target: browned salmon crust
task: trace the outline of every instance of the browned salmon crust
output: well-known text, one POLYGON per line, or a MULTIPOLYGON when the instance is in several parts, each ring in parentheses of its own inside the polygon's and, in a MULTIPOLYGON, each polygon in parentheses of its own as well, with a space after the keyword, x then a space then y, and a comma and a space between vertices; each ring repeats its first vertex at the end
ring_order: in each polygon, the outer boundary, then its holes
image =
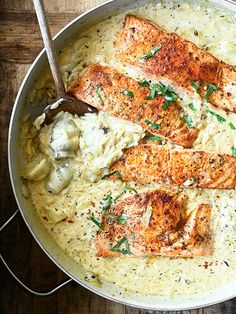
POLYGON ((159 80, 167 80, 170 84, 182 89, 189 91, 195 91, 191 85, 192 79, 199 87, 199 94, 204 98, 206 97, 207 89, 206 83, 211 83, 218 87, 218 90, 214 91, 209 98, 209 102, 215 106, 230 111, 236 112, 236 106, 235 95, 231 91, 236 85, 236 68, 218 60, 209 53, 199 48, 194 44, 173 33, 168 33, 147 20, 131 15, 126 15, 123 29, 120 33, 116 41, 117 57, 122 63, 138 67, 143 72, 149 76, 159 80), (151 57, 147 59, 140 58, 154 47, 161 45, 161 49, 151 57))
POLYGON ((221 155, 213 152, 197 151, 191 149, 183 150, 170 150, 165 147, 152 144, 140 144, 138 146, 128 149, 119 161, 113 164, 110 171, 117 170, 121 173, 123 180, 134 181, 143 184, 154 182, 159 183, 167 182, 178 186, 192 188, 196 187, 200 188, 221 189, 233 189, 236 185, 236 158, 225 154, 221 155))
POLYGON ((224 154, 220 154, 212 152, 201 151, 187 150, 180 151, 174 150, 170 151, 169 171, 171 178, 171 182, 176 185, 183 186, 185 182, 189 179, 193 181, 192 187, 206 188, 217 189, 233 189, 236 185, 236 158, 232 156, 224 154))
POLYGON ((111 171, 116 170, 120 171, 124 180, 137 182, 141 184, 152 183, 160 183, 169 182, 168 174, 168 170, 169 152, 167 148, 163 146, 145 144, 136 146, 131 148, 125 151, 125 153, 120 160, 113 164, 111 171))
POLYGON ((146 87, 141 86, 134 79, 127 77, 108 67, 104 67, 97 64, 92 64, 87 67, 85 71, 68 89, 69 94, 95 107, 106 112, 115 117, 121 118, 139 124, 153 134, 157 134, 167 138, 173 142, 184 147, 191 147, 198 134, 198 128, 191 129, 179 119, 182 111, 181 107, 176 103, 171 103, 165 111, 162 107, 165 102, 165 98, 161 95, 153 100, 146 100, 146 97, 150 95, 150 90, 146 87), (125 94, 124 89, 134 94, 132 96, 125 94))
POLYGON ((129 197, 112 206, 108 212, 104 212, 102 222, 104 228, 98 231, 96 239, 97 255, 105 257, 114 256, 147 256, 154 255, 171 256, 175 257, 180 256, 186 257, 211 255, 213 251, 213 244, 211 234, 211 205, 201 204, 197 210, 193 212, 187 217, 183 217, 182 210, 185 204, 185 199, 175 191, 166 189, 161 191, 157 189, 129 197), (120 217, 125 214, 127 218, 125 224, 121 224, 110 217, 120 217), (121 239, 125 239, 126 243, 116 246, 121 239))

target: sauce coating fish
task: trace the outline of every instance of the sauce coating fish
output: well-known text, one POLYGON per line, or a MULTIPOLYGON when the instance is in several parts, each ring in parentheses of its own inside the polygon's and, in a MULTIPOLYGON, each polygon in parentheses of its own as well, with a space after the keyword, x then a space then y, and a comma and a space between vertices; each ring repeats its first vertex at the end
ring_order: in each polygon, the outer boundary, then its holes
POLYGON ((225 154, 223 155, 217 153, 204 151, 196 151, 192 149, 182 150, 169 150, 167 147, 150 144, 141 144, 137 146, 126 150, 121 159, 112 165, 111 170, 117 170, 121 173, 123 180, 134 181, 143 184, 154 182, 158 183, 169 182, 167 183, 185 187, 192 188, 229 189, 236 187, 236 158, 225 154))
POLYGON ((194 92, 194 85, 201 97, 209 100, 212 105, 230 111, 236 112, 236 68, 218 60, 208 52, 199 48, 194 44, 184 39, 180 36, 174 33, 168 33, 147 20, 131 15, 126 15, 123 29, 118 36, 116 43, 117 57, 122 63, 138 67, 143 72, 149 76, 159 80, 166 80, 169 84, 177 87, 181 90, 185 90, 190 92, 194 92), (158 51, 154 52, 156 47, 161 47, 158 51))
POLYGON ((181 256, 185 257, 211 255, 213 250, 213 244, 211 236, 211 206, 206 204, 201 204, 198 209, 192 212, 189 216, 185 217, 182 210, 185 205, 185 198, 180 194, 175 191, 167 189, 154 190, 131 196, 112 206, 108 212, 104 212, 102 221, 103 229, 99 229, 96 239, 97 255, 105 257, 112 256, 148 256, 153 255, 172 256, 174 257, 181 256), (126 217, 125 223, 121 223, 113 218, 126 217))
POLYGON ((151 101, 146 99, 150 94, 150 90, 144 86, 140 86, 137 81, 122 74, 110 68, 95 64, 88 66, 84 72, 68 89, 69 94, 97 108, 106 112, 115 117, 134 122, 140 125, 146 129, 151 133, 160 135, 169 139, 173 142, 184 147, 191 147, 198 134, 198 128, 191 129, 179 119, 181 115, 182 111, 181 107, 175 102, 171 102, 167 109, 163 109, 162 107, 166 101, 165 97, 159 96, 151 101))

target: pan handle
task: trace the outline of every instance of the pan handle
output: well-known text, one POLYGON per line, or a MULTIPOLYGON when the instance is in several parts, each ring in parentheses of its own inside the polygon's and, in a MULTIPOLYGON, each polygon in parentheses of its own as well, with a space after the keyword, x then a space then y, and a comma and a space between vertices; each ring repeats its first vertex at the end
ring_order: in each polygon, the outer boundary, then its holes
MULTIPOLYGON (((55 292, 64 286, 73 281, 73 279, 68 279, 57 286, 51 290, 50 290, 46 292, 39 292, 31 289, 21 281, 11 269, 6 262, 1 254, 0 253, 0 258, 2 262, 10 273, 19 284, 26 290, 30 293, 36 296, 47 296, 55 292)), ((13 214, 0 228, 0 232, 12 221, 19 211, 19 209, 17 209, 13 214)))

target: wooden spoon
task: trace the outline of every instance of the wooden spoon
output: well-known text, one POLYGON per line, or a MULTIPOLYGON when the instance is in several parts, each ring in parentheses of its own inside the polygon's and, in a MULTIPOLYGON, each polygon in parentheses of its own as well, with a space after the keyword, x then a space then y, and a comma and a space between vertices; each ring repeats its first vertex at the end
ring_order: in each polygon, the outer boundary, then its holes
POLYGON ((46 16, 44 5, 42 0, 33 0, 36 13, 41 33, 43 40, 49 63, 52 75, 54 80, 57 96, 57 98, 55 102, 47 106, 44 110, 45 115, 44 124, 49 124, 53 121, 53 117, 60 111, 66 111, 81 116, 87 113, 97 112, 97 109, 80 100, 74 98, 68 95, 65 88, 59 68, 56 58, 56 54, 46 16))

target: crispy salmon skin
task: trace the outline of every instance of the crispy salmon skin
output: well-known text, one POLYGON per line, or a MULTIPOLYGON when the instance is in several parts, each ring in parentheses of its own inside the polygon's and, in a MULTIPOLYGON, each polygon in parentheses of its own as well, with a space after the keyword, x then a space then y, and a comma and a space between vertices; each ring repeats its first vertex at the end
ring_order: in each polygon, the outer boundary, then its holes
POLYGON ((181 90, 194 91, 194 85, 201 97, 207 99, 212 105, 229 111, 236 112, 236 68, 218 60, 209 53, 199 48, 194 44, 173 33, 168 33, 147 20, 131 15, 126 15, 123 29, 118 36, 116 43, 116 56, 123 64, 135 66, 150 77, 160 80, 165 80, 172 85, 177 87, 181 90), (155 47, 159 47, 159 50, 155 52, 155 47))
POLYGON ((173 257, 180 256, 186 257, 197 256, 211 255, 213 250, 213 246, 211 234, 211 206, 206 204, 200 205, 198 209, 185 218, 183 214, 182 210, 185 205, 185 198, 175 191, 166 189, 156 189, 151 191, 146 192, 129 197, 112 206, 108 212, 104 212, 102 222, 103 229, 99 229, 96 239, 97 255, 105 257, 114 256, 148 256, 152 255, 173 256, 173 257))
POLYGON ((131 121, 140 125, 149 131, 150 133, 160 135, 169 139, 173 142, 184 147, 191 147, 198 134, 198 128, 190 128, 179 119, 182 113, 182 109, 177 103, 173 102, 165 109, 162 108, 166 100, 162 95, 152 100, 145 99, 150 95, 150 90, 146 87, 141 85, 135 80, 125 76, 110 68, 95 64, 88 66, 84 72, 80 76, 68 89, 69 94, 97 108, 106 112, 115 117, 131 121))
POLYGON ((142 184, 153 183, 151 182, 160 183, 165 182, 183 187, 193 188, 226 189, 233 189, 236 185, 236 157, 225 155, 221 155, 217 153, 204 151, 199 151, 191 149, 183 150, 179 150, 175 149, 171 150, 163 146, 148 144, 141 144, 137 146, 126 150, 122 158, 111 167, 111 171, 118 170, 121 174, 124 180, 134 181, 142 184))

